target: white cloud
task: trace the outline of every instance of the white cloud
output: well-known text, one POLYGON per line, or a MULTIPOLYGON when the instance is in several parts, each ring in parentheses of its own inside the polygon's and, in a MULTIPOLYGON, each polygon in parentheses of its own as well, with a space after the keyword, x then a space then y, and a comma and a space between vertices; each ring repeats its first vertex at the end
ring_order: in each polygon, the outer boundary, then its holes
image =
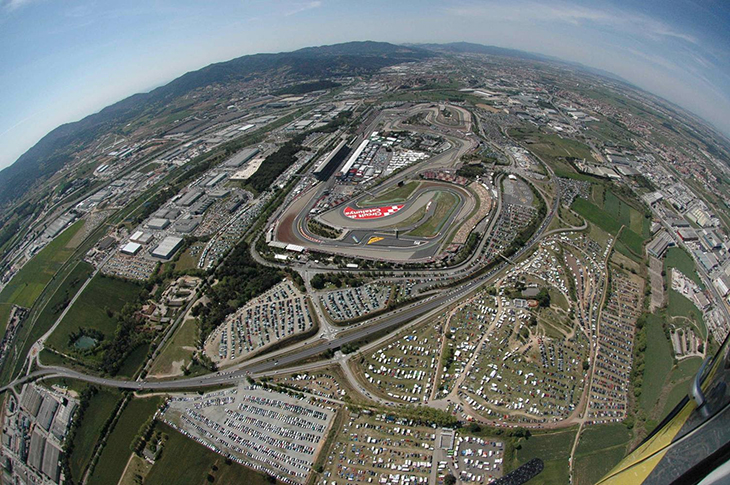
POLYGON ((492 20, 498 20, 519 23, 550 23, 561 22, 576 26, 586 26, 595 25, 609 27, 618 32, 622 32, 645 37, 657 41, 668 38, 680 40, 693 44, 699 44, 697 38, 687 33, 678 31, 665 23, 640 13, 595 7, 590 8, 568 3, 539 3, 531 1, 510 3, 477 3, 469 2, 446 8, 450 13, 465 17, 483 17, 492 20))
POLYGON ((12 11, 31 3, 37 0, 1 0, 0 4, 3 8, 9 11, 12 11))
POLYGON ((284 13, 285 16, 289 16, 297 14, 305 11, 314 9, 319 8, 323 5, 323 1, 316 0, 308 2, 294 4, 291 9, 284 13))

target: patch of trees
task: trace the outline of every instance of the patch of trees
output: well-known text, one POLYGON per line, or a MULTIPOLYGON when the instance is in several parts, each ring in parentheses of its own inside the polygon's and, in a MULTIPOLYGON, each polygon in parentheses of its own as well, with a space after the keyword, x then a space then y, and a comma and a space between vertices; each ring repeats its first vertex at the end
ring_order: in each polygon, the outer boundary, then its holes
POLYGON ((114 336, 110 342, 103 346, 103 356, 101 364, 101 369, 105 372, 111 375, 115 375, 129 354, 138 346, 142 344, 149 339, 148 335, 138 331, 137 328, 143 319, 138 313, 141 307, 141 302, 136 303, 129 303, 125 305, 117 316, 118 323, 115 332, 114 336))
POLYGON ((343 354, 349 354, 353 353, 357 351, 359 347, 354 343, 346 343, 340 349, 343 354))
POLYGON ((338 288, 345 286, 356 288, 365 283, 361 278, 345 273, 326 273, 324 274, 317 274, 311 278, 310 283, 312 287, 319 290, 323 289, 326 285, 328 283, 332 284, 338 288))
POLYGON ((477 176, 481 177, 489 171, 485 166, 480 163, 478 164, 465 164, 457 170, 457 175, 465 177, 474 180, 477 176))
POLYGON ((251 256, 248 243, 242 242, 233 249, 224 263, 215 270, 214 277, 218 282, 215 286, 206 286, 205 293, 210 301, 205 305, 196 305, 192 310, 192 316, 199 317, 200 327, 200 338, 203 342, 213 330, 224 321, 227 315, 231 313, 251 299, 269 289, 281 281, 284 277, 285 273, 279 269, 261 265, 254 260, 251 256))
POLYGON ((657 189, 656 188, 652 182, 643 175, 640 174, 633 177, 633 178, 639 186, 640 187, 645 189, 649 191, 654 191, 657 189))
POLYGON ((540 307, 545 308, 550 307, 551 299, 550 294, 547 288, 541 288, 538 293, 535 299, 537 300, 540 307))
POLYGON ((17 218, 4 227, 0 232, 0 247, 10 240, 17 232, 20 227, 20 224, 17 218))
POLYGON ((99 391, 97 387, 93 386, 87 386, 81 392, 79 398, 79 404, 74 413, 72 421, 63 445, 63 452, 61 456, 61 466, 64 476, 69 483, 74 483, 70 468, 69 458, 73 452, 75 445, 75 437, 82 420, 89 406, 90 401, 99 391))
POLYGON ((435 425, 441 427, 456 428, 461 425, 457 417, 446 411, 428 407, 405 406, 398 409, 399 416, 412 420, 417 424, 426 425, 435 425))
POLYGON ((443 368, 448 369, 452 364, 454 359, 455 351, 453 346, 450 345, 446 347, 445 351, 442 356, 441 362, 443 368))
POLYGON ((305 140, 301 134, 288 141, 275 152, 267 156, 265 160, 259 168, 248 180, 249 185, 259 192, 266 191, 276 178, 280 175, 290 166, 296 161, 296 154, 303 149, 301 143, 305 140))
POLYGON ((143 423, 138 432, 135 438, 130 445, 130 450, 140 457, 148 442, 152 436, 155 426, 156 422, 151 416, 143 423))
POLYGON ((634 389, 634 395, 637 399, 641 396, 643 383, 643 378, 645 366, 645 353, 647 345, 647 336, 646 332, 647 314, 643 313, 637 320, 636 325, 636 336, 634 342, 634 364, 631 373, 631 378, 634 389))
POLYGON ((259 168, 248 180, 249 185, 259 192, 265 191, 276 179, 281 174, 295 162, 297 153, 303 149, 302 143, 311 134, 315 132, 322 132, 327 133, 336 131, 342 125, 346 122, 351 113, 342 113, 326 125, 316 130, 312 130, 299 134, 287 142, 275 152, 267 156, 265 160, 259 168))

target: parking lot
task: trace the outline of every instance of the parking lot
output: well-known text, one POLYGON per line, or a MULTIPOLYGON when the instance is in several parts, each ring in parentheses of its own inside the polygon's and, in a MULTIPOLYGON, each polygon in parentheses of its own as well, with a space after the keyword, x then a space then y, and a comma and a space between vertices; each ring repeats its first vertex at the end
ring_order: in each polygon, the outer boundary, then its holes
POLYGON ((405 419, 383 414, 372 415, 364 413, 351 413, 326 460, 320 484, 325 485, 345 483, 362 484, 374 483, 387 484, 427 484, 432 471, 434 448, 436 441, 436 430, 405 419))
POLYGON ((311 399, 299 399, 286 394, 270 391, 257 386, 242 385, 237 388, 213 392, 202 395, 177 395, 169 400, 162 413, 163 420, 189 437, 233 460, 269 474, 286 483, 305 483, 318 453, 335 415, 335 410, 322 402, 311 399))
POLYGON ((633 357, 633 347, 636 321, 640 315, 643 287, 638 278, 618 271, 613 271, 611 281, 611 293, 602 312, 600 333, 598 337, 598 346, 594 366, 594 376, 590 392, 588 415, 594 422, 608 422, 619 421, 625 417, 628 400, 628 395, 633 357))
POLYGON ((352 320, 382 309, 386 307, 391 293, 391 287, 387 285, 373 284, 368 284, 363 286, 355 288, 349 288, 333 291, 323 294, 320 298, 330 318, 338 322, 352 320))
POLYGON ((252 300, 228 317, 208 338, 205 345, 205 352, 214 362, 225 365, 241 360, 253 352, 297 334, 305 332, 312 328, 314 324, 306 297, 294 285, 290 280, 285 280, 260 296, 252 300))

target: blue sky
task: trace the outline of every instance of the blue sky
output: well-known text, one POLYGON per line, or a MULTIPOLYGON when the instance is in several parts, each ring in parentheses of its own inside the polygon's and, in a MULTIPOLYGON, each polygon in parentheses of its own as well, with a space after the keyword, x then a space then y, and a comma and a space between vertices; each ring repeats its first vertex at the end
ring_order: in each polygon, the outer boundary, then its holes
POLYGON ((150 0, 144 1, 0 0, 0 168, 10 164, 51 129, 65 122, 77 120, 135 92, 146 91, 207 64, 251 53, 287 51, 302 47, 357 40, 380 40, 398 43, 468 41, 539 52, 611 71, 640 87, 664 97, 700 115, 730 135, 730 5, 721 1, 642 0, 628 1, 452 1, 310 0, 296 1, 150 0))

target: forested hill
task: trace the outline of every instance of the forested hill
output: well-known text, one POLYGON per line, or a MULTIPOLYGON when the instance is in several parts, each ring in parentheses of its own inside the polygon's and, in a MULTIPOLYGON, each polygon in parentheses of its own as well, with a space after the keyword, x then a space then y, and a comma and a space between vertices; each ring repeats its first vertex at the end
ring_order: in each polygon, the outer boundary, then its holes
POLYGON ((55 173, 71 160, 72 155, 101 134, 128 123, 144 112, 149 113, 196 89, 210 85, 246 81, 270 72, 285 73, 295 78, 320 78, 343 75, 347 76, 370 73, 387 66, 424 59, 436 55, 424 49, 394 45, 389 43, 366 41, 307 48, 285 53, 248 55, 224 62, 213 64, 196 71, 190 72, 150 92, 131 96, 77 122, 65 124, 53 130, 19 158, 12 166, 0 171, 0 207, 21 196, 37 182, 55 173))

